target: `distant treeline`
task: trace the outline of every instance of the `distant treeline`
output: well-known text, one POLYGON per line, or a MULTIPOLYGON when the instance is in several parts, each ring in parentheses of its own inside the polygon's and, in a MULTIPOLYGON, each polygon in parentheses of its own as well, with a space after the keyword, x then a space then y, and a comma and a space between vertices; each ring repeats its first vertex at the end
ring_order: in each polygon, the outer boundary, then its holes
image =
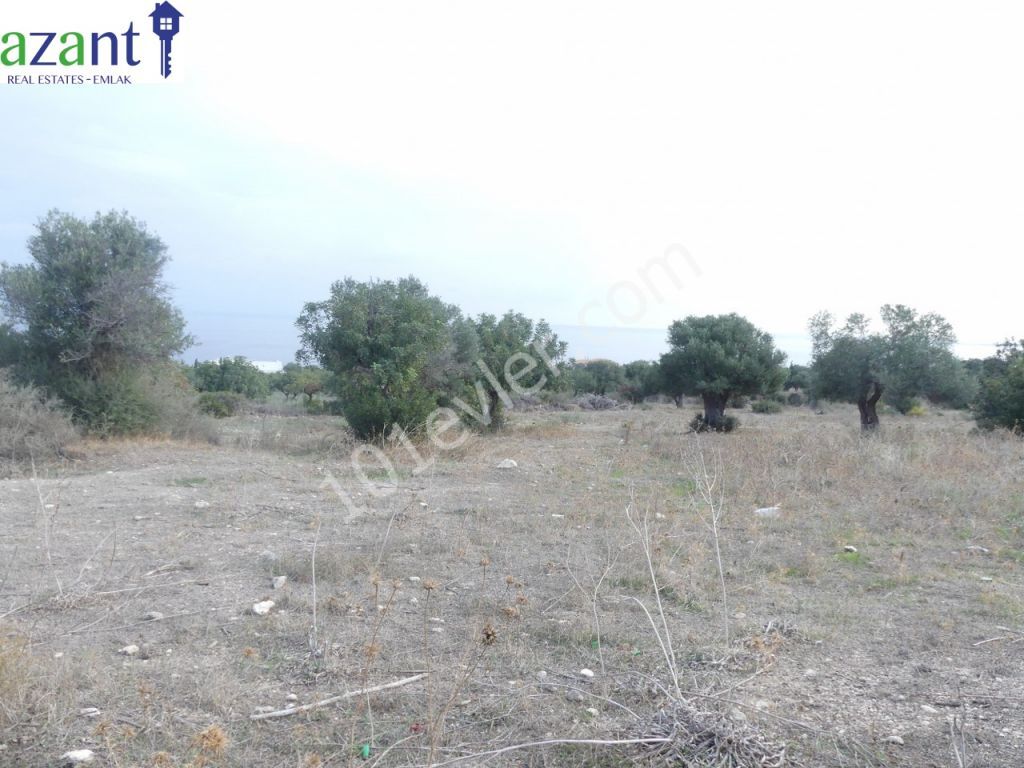
POLYGON ((295 360, 279 373, 264 374, 242 356, 183 366, 174 359, 194 343, 162 277, 168 259, 163 241, 125 213, 98 214, 89 222, 55 210, 40 221, 28 244, 30 264, 0 266, 0 367, 14 384, 58 401, 80 427, 98 435, 158 432, 184 400, 214 415, 232 414, 243 398, 261 400, 275 390, 315 411, 339 412, 360 438, 382 437, 396 427, 415 433, 439 418, 456 418, 485 430, 499 428, 515 402, 591 394, 631 403, 662 396, 681 404, 685 395, 701 397, 703 410, 693 423, 696 430, 728 431, 736 425, 726 410, 754 397, 756 409, 767 413, 786 405, 832 400, 856 403, 864 430, 877 428, 882 403, 901 413, 913 413, 927 402, 972 410, 980 427, 1019 429, 1024 421, 1024 345, 1007 340, 992 358, 961 361, 952 352, 956 336, 944 317, 895 304, 881 307, 882 329, 873 331, 864 315, 852 315, 840 324, 826 311, 809 320, 814 353, 810 366, 788 365, 770 336, 737 314, 691 316, 674 322, 667 330, 669 350, 656 361, 566 360, 566 345, 543 319, 535 321, 515 311, 471 317, 434 295, 416 277, 362 282, 347 278, 331 285, 328 299, 305 304, 295 321, 302 341, 295 360))

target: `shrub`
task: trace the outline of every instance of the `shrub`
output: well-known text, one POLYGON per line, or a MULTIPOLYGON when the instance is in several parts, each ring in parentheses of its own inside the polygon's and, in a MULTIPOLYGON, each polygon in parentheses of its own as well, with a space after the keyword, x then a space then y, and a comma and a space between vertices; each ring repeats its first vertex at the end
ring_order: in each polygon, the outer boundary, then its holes
POLYGON ((239 410, 244 401, 242 396, 233 392, 204 392, 199 396, 198 403, 199 410, 216 418, 225 418, 235 415, 239 410))
POLYGON ((689 423, 689 428, 693 431, 698 433, 712 431, 727 433, 732 432, 740 426, 740 422, 738 418, 727 414, 722 420, 721 425, 715 430, 706 422, 703 413, 698 413, 689 423))
POLYGON ((782 412, 782 405, 773 399, 763 399, 754 402, 751 407, 753 412, 761 414, 776 414, 782 412))
POLYGON ((747 407, 750 401, 748 397, 741 395, 733 395, 728 402, 728 407, 736 409, 743 409, 747 407))
POLYGON ((977 402, 974 408, 974 413, 979 427, 984 429, 1007 428, 1019 433, 1023 432, 1024 422, 1024 343, 1005 342, 1000 348, 996 356, 985 361, 986 369, 983 373, 977 402))
POLYGON ((69 417, 54 401, 45 399, 39 391, 31 387, 18 387, 11 383, 4 372, 0 370, 0 460, 20 461, 32 458, 51 457, 61 455, 65 447, 76 438, 76 431, 69 417))
POLYGON ((801 393, 797 392, 793 392, 788 395, 787 400, 787 404, 791 406, 798 407, 804 405, 804 399, 801 393))
POLYGON ((612 398, 599 394, 585 394, 572 399, 574 403, 584 410, 607 410, 616 408, 620 405, 618 401, 612 398))

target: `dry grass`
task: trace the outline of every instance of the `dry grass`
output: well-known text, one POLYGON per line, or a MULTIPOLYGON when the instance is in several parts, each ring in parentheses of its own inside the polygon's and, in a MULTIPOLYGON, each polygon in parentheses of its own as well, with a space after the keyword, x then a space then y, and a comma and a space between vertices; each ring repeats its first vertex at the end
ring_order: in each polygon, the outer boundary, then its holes
POLYGON ((888 419, 880 439, 861 439, 852 409, 836 408, 821 417, 804 408, 777 415, 742 414, 743 427, 731 436, 686 435, 691 410, 657 407, 623 412, 513 414, 513 428, 501 436, 476 438, 456 453, 412 456, 402 446, 386 446, 399 486, 376 496, 360 486, 341 444, 302 447, 298 436, 328 433, 333 420, 282 416, 293 436, 272 450, 278 417, 229 419, 222 448, 141 441, 87 445, 77 471, 39 480, 44 497, 59 486, 61 503, 48 561, 42 553, 42 521, 28 481, 2 480, 0 559, 10 570, 0 600, 0 638, 21 637, 1 701, 0 764, 43 768, 65 750, 89 745, 109 765, 265 766, 479 764, 499 766, 663 764, 634 742, 648 728, 670 729, 673 748, 697 766, 695 744, 710 733, 746 746, 736 765, 786 750, 787 766, 957 766, 947 715, 957 701, 985 715, 955 727, 957 750, 968 744, 975 767, 1017 768, 1024 744, 1019 657, 1024 605, 1024 500, 1019 481, 1022 443, 1003 435, 975 435, 959 413, 888 419), (257 707, 283 708, 292 694, 301 705, 430 670, 422 681, 272 720, 250 721, 257 707), (721 511, 713 528, 687 458, 721 456, 721 511), (328 474, 362 506, 354 519, 324 482, 328 474), (55 579, 80 586, 74 601, 52 601, 55 579), (100 738, 84 707, 96 707, 115 728, 100 738), (624 512, 629 504, 646 518, 644 546, 624 512), (251 615, 250 605, 268 597, 278 605, 266 618, 251 615), (754 508, 780 504, 779 518, 757 518, 754 508), (146 648, 144 659, 117 653, 130 642, 146 648), (291 576, 282 590, 270 587, 277 572, 291 576), (518 461, 515 471, 495 468, 504 457, 518 461), (311 552, 317 541, 315 598, 311 552))

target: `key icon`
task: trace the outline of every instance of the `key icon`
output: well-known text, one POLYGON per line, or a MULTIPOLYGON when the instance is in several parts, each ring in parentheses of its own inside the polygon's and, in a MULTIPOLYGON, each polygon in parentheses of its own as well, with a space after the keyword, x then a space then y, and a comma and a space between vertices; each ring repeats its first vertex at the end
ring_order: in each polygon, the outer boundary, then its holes
POLYGON ((171 70, 171 60, 172 38, 178 33, 180 25, 180 19, 183 15, 168 2, 161 2, 156 4, 155 11, 149 15, 153 18, 153 30, 161 42, 161 62, 160 67, 161 75, 165 78, 169 77, 171 70))

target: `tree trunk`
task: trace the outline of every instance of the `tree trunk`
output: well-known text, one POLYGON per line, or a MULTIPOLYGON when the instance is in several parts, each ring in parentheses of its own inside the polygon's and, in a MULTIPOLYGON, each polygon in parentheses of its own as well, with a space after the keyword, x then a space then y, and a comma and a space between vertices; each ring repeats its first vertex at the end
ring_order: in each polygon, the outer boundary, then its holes
POLYGON ((867 432, 872 432, 878 428, 879 422, 876 406, 883 392, 883 387, 876 381, 871 384, 871 390, 863 392, 860 397, 857 404, 859 408, 862 431, 867 432))
POLYGON ((493 431, 498 431, 504 426, 505 415, 503 411, 503 404, 497 391, 492 390, 488 392, 488 411, 489 421, 487 425, 488 430, 493 431))
POLYGON ((705 428, 712 431, 720 431, 724 429, 725 421, 724 411, 729 398, 728 393, 724 394, 716 394, 704 393, 702 397, 704 409, 704 418, 705 428))
POLYGON ((677 408, 681 408, 683 403, 683 395, 679 394, 680 395, 674 395, 672 398, 677 408))

